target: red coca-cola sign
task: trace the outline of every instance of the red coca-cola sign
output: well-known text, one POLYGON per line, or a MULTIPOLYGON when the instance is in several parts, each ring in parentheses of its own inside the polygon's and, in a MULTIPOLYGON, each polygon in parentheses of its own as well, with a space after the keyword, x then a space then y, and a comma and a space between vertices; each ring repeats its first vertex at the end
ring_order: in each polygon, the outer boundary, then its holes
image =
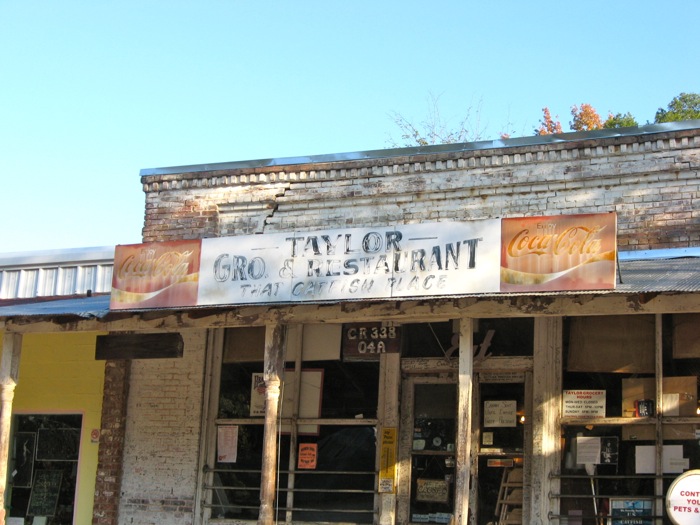
POLYGON ((124 309, 138 307, 150 308, 172 306, 193 306, 197 304, 201 240, 188 240, 134 245, 122 245, 116 246, 110 309, 124 309))
POLYGON ((613 289, 615 285, 616 253, 616 213, 594 214, 530 217, 503 219, 501 227, 501 291, 537 291, 613 289))

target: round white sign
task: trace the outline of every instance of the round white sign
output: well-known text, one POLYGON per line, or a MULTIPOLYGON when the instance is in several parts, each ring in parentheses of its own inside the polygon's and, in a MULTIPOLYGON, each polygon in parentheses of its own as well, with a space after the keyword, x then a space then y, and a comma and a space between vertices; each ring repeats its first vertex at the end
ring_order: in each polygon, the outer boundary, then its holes
POLYGON ((687 525, 700 523, 700 470, 692 470, 684 473, 674 480, 669 489, 666 496, 666 507, 668 516, 675 525, 687 525))

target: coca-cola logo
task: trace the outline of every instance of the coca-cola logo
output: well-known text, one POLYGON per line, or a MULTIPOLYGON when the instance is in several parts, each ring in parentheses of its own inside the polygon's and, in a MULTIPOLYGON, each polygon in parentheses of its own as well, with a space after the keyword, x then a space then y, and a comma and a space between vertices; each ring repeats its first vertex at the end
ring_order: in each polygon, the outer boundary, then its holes
POLYGON ((178 251, 174 250, 164 252, 159 254, 155 249, 149 248, 140 250, 137 254, 128 255, 118 267, 117 274, 120 279, 130 278, 155 278, 182 277, 189 274, 192 262, 193 250, 178 251))
POLYGON ((516 233, 507 245, 507 254, 512 257, 521 257, 529 255, 594 255, 600 253, 602 246, 602 239, 597 235, 606 227, 602 226, 589 227, 583 226, 572 226, 559 233, 546 233, 538 231, 532 234, 529 228, 523 229, 516 233))

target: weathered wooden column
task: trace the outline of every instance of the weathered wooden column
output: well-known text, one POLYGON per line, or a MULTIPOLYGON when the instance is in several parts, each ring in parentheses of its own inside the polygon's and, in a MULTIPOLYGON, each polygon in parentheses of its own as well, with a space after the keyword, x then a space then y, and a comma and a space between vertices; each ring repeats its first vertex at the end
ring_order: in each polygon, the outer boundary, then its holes
POLYGON ((460 323, 458 385, 458 401, 455 486, 455 525, 467 525, 469 518, 469 493, 471 434, 472 393, 473 387, 473 318, 461 318, 460 323))
POLYGON ((562 346, 563 320, 559 317, 539 317, 534 319, 534 351, 532 437, 530 518, 529 522, 533 525, 542 525, 550 522, 548 513, 559 514, 558 501, 549 499, 549 493, 559 494, 559 479, 549 477, 553 473, 559 471, 561 463, 560 427, 562 384, 562 346))
POLYGON ((266 327, 264 355, 264 370, 263 374, 266 390, 265 414, 260 496, 261 502, 258 521, 258 525, 274 525, 274 506, 277 463, 277 422, 280 405, 280 389, 283 379, 284 359, 286 340, 286 326, 277 321, 266 327))
POLYGON ((377 461, 380 471, 385 468, 389 471, 394 470, 394 484, 392 492, 381 492, 379 496, 378 521, 379 525, 392 525, 396 524, 397 488, 397 471, 399 467, 396 453, 392 456, 395 464, 383 463, 383 439, 385 428, 394 433, 396 438, 398 438, 397 432, 400 425, 400 415, 399 411, 401 379, 401 362, 399 353, 385 353, 380 356, 381 367, 380 386, 378 414, 379 418, 377 453, 377 461))
POLYGON ((6 504, 5 499, 9 453, 11 424, 12 420, 12 409, 15 389, 18 379, 19 365, 22 341, 22 335, 5 332, 3 337, 2 352, 0 363, 0 480, 0 524, 5 524, 5 512, 6 504))

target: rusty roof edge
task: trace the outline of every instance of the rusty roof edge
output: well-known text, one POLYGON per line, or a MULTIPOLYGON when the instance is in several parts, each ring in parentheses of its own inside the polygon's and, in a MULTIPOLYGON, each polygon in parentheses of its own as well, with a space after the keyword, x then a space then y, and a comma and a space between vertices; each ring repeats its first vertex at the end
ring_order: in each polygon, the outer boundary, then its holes
POLYGON ((141 177, 238 169, 249 169, 280 166, 379 159, 395 157, 431 154, 460 152, 550 144, 557 144, 584 140, 646 135, 696 129, 700 129, 700 119, 684 121, 623 128, 604 129, 591 131, 566 133, 460 143, 373 150, 328 154, 250 160, 142 169, 140 173, 141 177))

